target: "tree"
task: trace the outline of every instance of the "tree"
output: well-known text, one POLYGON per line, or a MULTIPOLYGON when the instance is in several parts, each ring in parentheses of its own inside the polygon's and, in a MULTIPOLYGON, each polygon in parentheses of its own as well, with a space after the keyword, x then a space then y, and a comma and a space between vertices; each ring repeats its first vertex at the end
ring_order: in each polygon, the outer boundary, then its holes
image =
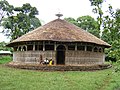
POLYGON ((120 31, 119 33, 120 29, 119 30, 120 26, 120 9, 116 9, 118 10, 114 11, 111 5, 109 7, 109 15, 105 16, 104 15, 103 22, 103 32, 102 39, 110 43, 111 45, 113 41, 116 40, 120 39, 120 31))
POLYGON ((13 6, 12 5, 8 5, 10 4, 5 0, 1 0, 0 3, 0 25, 2 20, 5 16, 10 16, 13 12, 12 13, 13 9, 13 6))
POLYGON ((102 8, 102 5, 105 0, 88 0, 91 2, 91 6, 94 7, 93 10, 94 13, 98 15, 97 19, 98 21, 99 29, 102 30, 102 34, 101 38, 105 41, 112 45, 112 46, 111 48, 106 50, 107 56, 110 60, 110 58, 113 59, 115 61, 120 59, 120 54, 119 56, 120 51, 118 46, 120 43, 119 44, 120 38, 120 31, 119 33, 120 29, 119 31, 120 25, 120 10, 116 10, 115 12, 110 4, 108 8, 108 12, 109 14, 105 16, 104 16, 103 12, 101 8, 102 8))
POLYGON ((98 25, 96 20, 95 22, 95 19, 90 16, 86 15, 88 16, 82 16, 77 18, 77 20, 73 19, 75 18, 68 17, 70 18, 65 18, 65 20, 66 20, 71 23, 72 23, 81 28, 87 31, 88 32, 89 32, 98 37, 99 37, 99 33, 100 33, 98 29, 98 25))
POLYGON ((26 3, 25 5, 24 3, 22 7, 14 7, 13 11, 14 11, 15 14, 10 15, 12 16, 8 16, 8 17, 3 19, 3 21, 2 25, 4 28, 4 30, 2 31, 6 36, 10 36, 11 38, 11 40, 13 40, 34 29, 41 25, 40 21, 39 20, 35 15, 38 15, 38 12, 36 8, 31 6, 29 3, 26 3))
POLYGON ((7 42, 6 44, 3 40, 3 42, 0 42, 0 52, 1 50, 6 51, 12 51, 12 49, 8 47, 6 47, 7 42))
POLYGON ((98 25, 96 20, 95 22, 95 19, 90 16, 86 15, 88 16, 82 16, 77 18, 78 26, 80 27, 88 32, 89 32, 94 35, 98 37, 99 37, 99 33, 100 33, 98 29, 98 25))
MULTIPOLYGON (((91 6, 95 7, 93 8, 93 12, 99 16, 97 16, 98 30, 102 30, 101 29, 102 25, 103 17, 102 5, 104 1, 105 0, 88 0, 91 2, 91 6)), ((102 31, 100 31, 100 32, 101 32, 102 31)))
POLYGON ((70 17, 66 18, 63 19, 77 26, 79 26, 77 20, 73 19, 75 18, 70 17))
POLYGON ((115 59, 115 61, 120 60, 120 46, 119 48, 120 44, 120 9, 119 9, 115 11, 113 10, 112 6, 109 6, 109 16, 105 16, 103 20, 104 21, 103 24, 104 22, 103 27, 104 29, 102 30, 104 30, 102 35, 102 39, 106 41, 107 42, 113 46, 111 48, 107 50, 107 54, 109 54, 107 56, 111 58, 115 59))

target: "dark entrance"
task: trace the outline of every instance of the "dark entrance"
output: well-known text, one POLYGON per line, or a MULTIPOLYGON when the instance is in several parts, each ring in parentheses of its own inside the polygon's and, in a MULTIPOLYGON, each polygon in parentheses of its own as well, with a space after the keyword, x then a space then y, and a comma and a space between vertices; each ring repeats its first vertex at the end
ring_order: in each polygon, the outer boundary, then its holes
POLYGON ((61 45, 60 44, 57 48, 56 57, 56 64, 63 65, 65 64, 65 49, 66 51, 65 46, 61 45))

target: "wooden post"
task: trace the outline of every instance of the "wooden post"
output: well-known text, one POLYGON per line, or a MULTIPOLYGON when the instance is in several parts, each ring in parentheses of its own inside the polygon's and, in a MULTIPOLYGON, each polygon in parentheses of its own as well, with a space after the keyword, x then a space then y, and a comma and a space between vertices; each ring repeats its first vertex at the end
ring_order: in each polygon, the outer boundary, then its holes
POLYGON ((85 51, 87 51, 87 46, 85 44, 85 51))
POLYGON ((56 51, 57 46, 56 45, 56 41, 54 44, 54 51, 56 51))
POLYGON ((77 51, 77 42, 75 45, 75 51, 77 51))
POLYGON ((26 51, 28 51, 27 46, 26 44, 26 51))
POLYGON ((45 42, 43 40, 43 51, 45 51, 45 42))
POLYGON ((94 47, 92 45, 92 52, 94 52, 94 47))
POLYGON ((33 45, 33 51, 35 51, 35 42, 33 45))
POLYGON ((19 51, 19 45, 17 48, 17 51, 19 51))

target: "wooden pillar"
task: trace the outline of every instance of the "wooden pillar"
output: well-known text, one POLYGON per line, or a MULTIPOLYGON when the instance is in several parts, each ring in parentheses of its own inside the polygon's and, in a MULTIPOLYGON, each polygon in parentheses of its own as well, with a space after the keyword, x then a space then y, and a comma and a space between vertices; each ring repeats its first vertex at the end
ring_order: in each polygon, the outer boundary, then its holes
POLYGON ((43 51, 45 51, 45 42, 43 40, 43 51))
POLYGON ((77 51, 77 42, 75 45, 75 51, 77 51))
POLYGON ((61 44, 65 47, 66 51, 68 51, 68 46, 64 44, 61 44))
POLYGON ((103 54, 105 52, 105 48, 101 48, 103 49, 103 54))
POLYGON ((85 51, 87 51, 87 46, 85 44, 85 51))
POLYGON ((26 51, 28 51, 27 46, 26 44, 26 51))
POLYGON ((17 51, 19 51, 19 45, 17 48, 17 51))
POLYGON ((55 41, 54 46, 54 51, 56 51, 57 46, 55 41))
POLYGON ((92 45, 92 52, 94 52, 94 47, 92 45))
POLYGON ((33 45, 33 51, 35 51, 35 42, 33 45))
POLYGON ((21 47, 21 50, 19 51, 23 51, 23 46, 19 46, 21 47))

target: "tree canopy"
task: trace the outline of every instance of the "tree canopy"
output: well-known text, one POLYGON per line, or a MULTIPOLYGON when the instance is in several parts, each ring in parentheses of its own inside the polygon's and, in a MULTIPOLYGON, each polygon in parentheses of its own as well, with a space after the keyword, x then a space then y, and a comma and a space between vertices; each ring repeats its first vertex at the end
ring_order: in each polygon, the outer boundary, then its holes
MULTIPOLYGON (((33 7, 28 3, 25 4, 24 3, 22 7, 12 7, 12 11, 11 9, 12 13, 9 15, 7 15, 7 17, 2 19, 2 25, 4 28, 5 29, 1 32, 3 33, 7 36, 10 36, 11 40, 13 40, 19 37, 24 34, 25 34, 30 31, 40 26, 41 25, 40 20, 35 16, 38 15, 38 9, 37 11, 36 7, 33 7)), ((4 7, 6 8, 2 10, 5 12, 5 10, 8 10, 9 12, 8 8, 4 7)), ((3 3, 7 2, 8 4, 8 2, 4 0, 5 2, 3 3)), ((0 2, 2 2, 1 0, 0 2)))
POLYGON ((6 47, 6 45, 7 43, 3 41, 4 42, 0 42, 0 52, 1 50, 6 51, 12 51, 12 49, 8 47, 6 47))
POLYGON ((102 9, 102 5, 105 0, 89 0, 91 4, 91 5, 93 8, 93 13, 97 14, 97 18, 98 28, 100 31, 102 26, 103 12, 102 9))
POLYGON ((11 5, 5 0, 1 0, 0 3, 0 25, 2 20, 6 15, 9 16, 14 13, 12 12, 13 10, 13 5, 11 5))
POLYGON ((87 15, 88 16, 82 16, 77 18, 78 26, 85 30, 98 37, 99 37, 100 31, 99 32, 97 21, 94 21, 96 20, 92 17, 87 15))
POLYGON ((93 13, 95 13, 99 16, 97 18, 99 27, 102 32, 101 39, 102 39, 112 45, 112 47, 106 50, 106 52, 108 59, 110 59, 116 61, 118 60, 119 62, 120 58, 120 47, 119 49, 120 41, 120 9, 114 10, 110 4, 107 11, 108 15, 105 15, 102 10, 101 8, 104 1, 105 0, 88 0, 91 2, 91 6, 95 8, 93 10, 97 11, 93 13))
POLYGON ((72 23, 85 30, 88 32, 89 32, 98 37, 99 37, 100 30, 99 32, 98 27, 97 21, 94 21, 96 20, 92 17, 88 15, 87 16, 83 16, 79 17, 76 19, 69 17, 70 18, 65 18, 65 20, 66 20, 71 23, 72 23))

